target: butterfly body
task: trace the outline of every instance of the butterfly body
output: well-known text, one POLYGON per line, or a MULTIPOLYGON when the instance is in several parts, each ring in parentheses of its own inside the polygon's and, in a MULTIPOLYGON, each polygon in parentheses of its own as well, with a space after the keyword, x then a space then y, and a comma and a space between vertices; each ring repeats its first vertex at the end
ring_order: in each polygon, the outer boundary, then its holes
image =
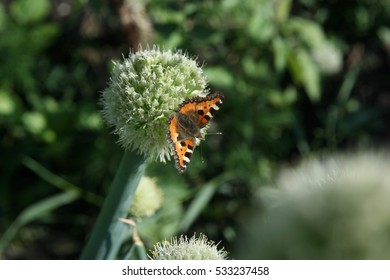
POLYGON ((176 167, 180 173, 184 172, 187 167, 195 147, 196 141, 201 135, 201 129, 207 125, 223 102, 224 96, 220 93, 213 93, 215 94, 210 94, 205 97, 196 97, 185 100, 179 107, 176 113, 169 118, 169 126, 167 135, 168 141, 170 144, 174 155, 176 167))
POLYGON ((178 113, 177 112, 175 117, 176 117, 179 128, 180 133, 179 135, 181 139, 189 139, 200 136, 200 125, 198 121, 198 118, 195 112, 190 112, 186 114, 178 113))

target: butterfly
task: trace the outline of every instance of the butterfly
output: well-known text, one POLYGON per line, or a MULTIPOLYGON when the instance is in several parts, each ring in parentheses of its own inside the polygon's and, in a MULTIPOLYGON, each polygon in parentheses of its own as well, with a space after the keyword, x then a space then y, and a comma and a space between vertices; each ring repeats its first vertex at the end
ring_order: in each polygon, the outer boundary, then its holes
POLYGON ((197 138, 201 136, 200 129, 206 126, 220 107, 224 99, 223 93, 216 93, 210 94, 204 97, 196 97, 187 99, 182 103, 180 104, 176 113, 169 118, 169 124, 167 136, 168 141, 171 146, 175 161, 175 166, 179 173, 183 173, 187 168, 194 150, 197 138))

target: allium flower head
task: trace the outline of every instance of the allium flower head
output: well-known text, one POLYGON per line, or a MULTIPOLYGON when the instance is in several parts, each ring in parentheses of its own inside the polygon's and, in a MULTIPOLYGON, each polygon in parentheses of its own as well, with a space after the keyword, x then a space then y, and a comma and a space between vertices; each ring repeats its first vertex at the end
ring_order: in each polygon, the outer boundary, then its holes
POLYGON ((250 240, 246 245, 241 245, 243 257, 261 259, 390 259, 390 175, 389 171, 390 161, 390 153, 385 152, 361 152, 354 154, 335 155, 319 159, 315 158, 305 160, 297 167, 284 170, 275 181, 275 186, 261 188, 261 197, 264 208, 261 213, 252 213, 253 219, 247 222, 250 226, 248 232, 249 236, 241 240, 250 240))
POLYGON ((151 259, 158 260, 225 260, 227 257, 227 252, 222 249, 217 249, 217 245, 212 241, 209 241, 205 235, 200 234, 198 238, 194 234, 189 240, 187 236, 182 236, 178 239, 175 237, 170 240, 172 241, 164 241, 155 245, 151 255, 151 259))
POLYGON ((124 58, 122 62, 115 62, 108 87, 102 93, 101 102, 103 106, 102 115, 108 125, 114 127, 114 133, 118 135, 120 145, 124 148, 138 153, 154 160, 164 161, 170 158, 169 147, 166 138, 169 117, 185 99, 197 96, 206 96, 206 80, 201 69, 195 60, 189 58, 181 52, 161 51, 156 47, 152 49, 143 50, 135 53, 130 53, 128 58, 124 58))
POLYGON ((130 213, 134 216, 139 218, 151 216, 161 207, 163 200, 164 195, 162 190, 158 187, 156 183, 156 179, 147 177, 142 177, 136 191, 135 196, 133 202, 131 206, 130 213))

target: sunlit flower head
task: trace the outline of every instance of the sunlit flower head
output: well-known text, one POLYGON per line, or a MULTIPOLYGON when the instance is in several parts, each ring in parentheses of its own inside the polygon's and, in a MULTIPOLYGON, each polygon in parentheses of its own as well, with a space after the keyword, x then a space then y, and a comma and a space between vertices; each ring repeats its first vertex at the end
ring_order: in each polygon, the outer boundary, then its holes
POLYGON ((169 241, 164 241, 155 245, 151 255, 151 259, 158 260, 223 260, 227 258, 227 252, 223 249, 218 249, 216 244, 213 241, 209 241, 205 235, 201 234, 197 238, 195 234, 190 238, 182 235, 178 240, 176 236, 169 241))
POLYGON ((104 119, 108 125, 114 128, 114 133, 118 135, 120 145, 124 148, 138 153, 153 160, 165 161, 170 158, 169 147, 166 138, 169 117, 186 98, 207 95, 206 82, 202 69, 198 66, 196 61, 180 51, 162 51, 157 47, 130 54, 120 62, 114 62, 111 78, 107 87, 102 94, 101 101, 103 108, 102 113, 104 119))

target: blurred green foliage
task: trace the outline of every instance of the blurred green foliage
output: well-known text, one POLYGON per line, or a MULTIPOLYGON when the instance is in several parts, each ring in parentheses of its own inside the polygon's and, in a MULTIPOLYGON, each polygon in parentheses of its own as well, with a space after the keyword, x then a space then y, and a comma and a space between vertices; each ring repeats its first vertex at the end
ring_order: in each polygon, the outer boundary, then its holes
POLYGON ((0 203, 0 234, 12 227, 14 233, 0 253, 3 258, 77 258, 89 232, 123 153, 115 143, 116 137, 103 125, 99 112, 99 96, 107 82, 112 59, 117 59, 142 42, 149 23, 155 30, 149 44, 158 44, 167 49, 183 49, 203 64, 212 89, 224 92, 226 100, 211 129, 224 134, 215 136, 209 135, 195 153, 190 166, 184 175, 178 175, 172 164, 151 163, 147 173, 157 178, 165 193, 165 204, 155 216, 139 221, 139 230, 147 247, 158 240, 182 233, 203 232, 212 240, 221 240, 228 252, 237 238, 237 228, 248 221, 245 210, 254 191, 274 175, 278 165, 314 153, 385 144, 389 139, 389 96, 390 6, 388 1, 355 0, 351 1, 301 0, 270 1, 266 0, 142 1, 49 1, 14 0, 0 2, 0 146, 1 152, 0 203), (30 217, 15 231, 15 221, 22 221, 27 209, 43 209, 30 217), (54 201, 62 192, 69 195, 56 206, 39 204, 54 201), (123 21, 123 6, 135 28, 123 21))

